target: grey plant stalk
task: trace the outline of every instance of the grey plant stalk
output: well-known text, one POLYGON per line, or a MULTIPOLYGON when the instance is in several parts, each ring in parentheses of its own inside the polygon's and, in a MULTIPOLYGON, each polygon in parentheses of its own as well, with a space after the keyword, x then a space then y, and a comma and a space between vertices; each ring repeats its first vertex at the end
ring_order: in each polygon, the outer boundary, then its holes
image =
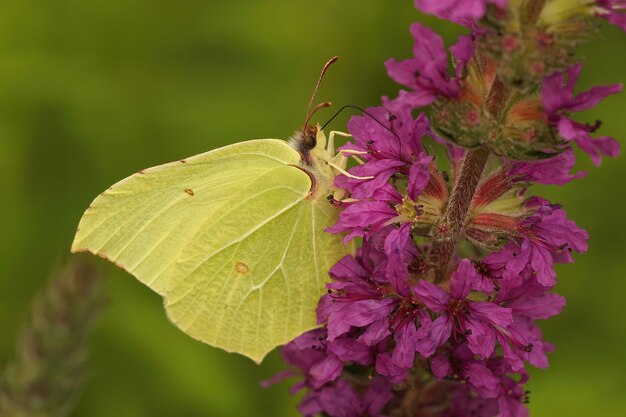
POLYGON ((0 417, 63 417, 69 415, 77 399, 80 388, 86 377, 87 347, 87 340, 95 325, 105 304, 102 292, 102 277, 91 265, 83 261, 77 261, 65 267, 53 276, 51 281, 36 298, 22 326, 16 346, 15 358, 7 364, 0 376, 0 417))

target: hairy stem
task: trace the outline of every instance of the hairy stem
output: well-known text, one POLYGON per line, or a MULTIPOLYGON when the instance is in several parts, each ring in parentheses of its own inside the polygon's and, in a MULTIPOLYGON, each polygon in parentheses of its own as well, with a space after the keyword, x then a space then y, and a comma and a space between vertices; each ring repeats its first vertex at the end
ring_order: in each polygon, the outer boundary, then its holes
POLYGON ((478 148, 467 153, 463 162, 459 178, 454 187, 442 221, 439 226, 439 233, 432 250, 432 259, 435 267, 436 279, 440 281, 446 278, 450 261, 462 236, 463 229, 471 203, 489 156, 489 150, 482 148, 478 148))

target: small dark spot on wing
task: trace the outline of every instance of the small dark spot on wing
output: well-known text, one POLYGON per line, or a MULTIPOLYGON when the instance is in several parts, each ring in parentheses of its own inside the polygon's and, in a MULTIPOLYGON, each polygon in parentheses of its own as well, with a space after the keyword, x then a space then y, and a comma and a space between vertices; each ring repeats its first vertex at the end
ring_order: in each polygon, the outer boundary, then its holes
POLYGON ((196 195, 195 194, 193 190, 191 189, 185 189, 184 192, 189 195, 192 196, 196 195))

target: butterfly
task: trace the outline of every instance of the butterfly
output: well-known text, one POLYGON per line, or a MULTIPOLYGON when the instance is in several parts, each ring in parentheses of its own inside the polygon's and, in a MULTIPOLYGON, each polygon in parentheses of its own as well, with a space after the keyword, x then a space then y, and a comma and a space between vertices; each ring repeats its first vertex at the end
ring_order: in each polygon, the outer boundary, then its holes
POLYGON ((262 139, 240 142, 181 160, 142 170, 113 185, 94 200, 81 218, 72 248, 72 252, 90 252, 116 264, 163 297, 166 311, 171 321, 190 336, 207 344, 244 355, 259 363, 272 349, 317 326, 315 308, 328 280, 329 269, 340 259, 353 251, 352 246, 343 244, 341 236, 324 232, 338 219, 338 208, 329 202, 341 197, 341 191, 334 188, 335 175, 346 174, 346 156, 334 152, 334 137, 345 133, 331 132, 327 138, 319 125, 308 125, 312 114, 331 103, 322 103, 311 110, 318 87, 328 67, 337 60, 336 56, 326 64, 313 93, 303 128, 287 142, 279 139, 262 139))

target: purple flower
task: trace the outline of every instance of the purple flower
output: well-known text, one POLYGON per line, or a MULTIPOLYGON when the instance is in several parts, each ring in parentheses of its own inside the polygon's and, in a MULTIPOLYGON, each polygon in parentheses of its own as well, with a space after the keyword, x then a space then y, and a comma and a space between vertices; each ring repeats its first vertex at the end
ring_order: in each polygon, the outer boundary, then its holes
MULTIPOLYGON (((452 79, 449 74, 448 63, 448 56, 441 37, 433 31, 418 23, 414 23, 410 29, 414 39, 413 53, 414 57, 403 61, 397 61, 391 58, 385 63, 389 76, 397 82, 412 89, 412 92, 400 91, 399 97, 392 101, 384 99, 385 106, 394 110, 406 108, 413 109, 429 105, 439 96, 451 98, 459 96, 459 84, 457 79, 452 79)), ((456 73, 460 75, 465 65, 473 54, 473 44, 469 38, 461 37, 458 43, 450 48, 457 63, 456 73)))
POLYGON ((533 182, 541 184, 548 184, 563 185, 575 179, 581 178, 585 176, 587 172, 581 171, 572 175, 571 171, 575 164, 575 158, 573 150, 569 149, 556 156, 548 159, 529 162, 511 162, 507 175, 514 182, 533 182))
POLYGON ((386 405, 393 396, 392 385, 386 378, 380 376, 373 379, 369 384, 368 388, 362 397, 353 386, 345 380, 339 380, 333 385, 309 392, 302 400, 297 409, 306 417, 312 417, 317 416, 321 413, 333 417, 383 417, 382 412, 386 405))
MULTIPOLYGON (((317 329, 303 334, 285 346, 282 350, 282 355, 285 362, 300 369, 305 377, 305 381, 295 386, 292 391, 297 391, 307 386, 315 388, 319 388, 327 383, 335 380, 340 376, 343 369, 343 363, 336 355, 328 351, 326 340, 326 329, 317 329)), ((286 374, 283 376, 287 377, 290 375, 286 374)))
POLYGON ((361 179, 351 178, 344 175, 338 176, 335 181, 336 186, 345 190, 349 190, 352 198, 359 199, 371 198, 388 183, 388 180, 406 164, 401 161, 393 159, 381 159, 379 160, 371 160, 362 165, 357 166, 350 169, 350 174, 363 178, 369 177, 372 179, 361 179))
POLYGON ((347 232, 343 242, 348 242, 352 239, 358 237, 368 237, 393 223, 392 219, 398 218, 398 214, 394 206, 402 203, 402 197, 391 185, 387 184, 374 195, 375 199, 359 201, 346 205, 346 208, 340 212, 340 219, 335 225, 326 230, 331 233, 342 233, 347 232))
POLYGON ((385 242, 385 247, 393 246, 398 253, 393 253, 394 257, 381 261, 374 268, 367 257, 371 252, 371 242, 366 242, 356 259, 348 254, 331 269, 330 274, 335 281, 328 284, 329 294, 321 298, 318 308, 318 321, 327 325, 329 343, 356 328, 361 329, 358 341, 366 346, 373 347, 391 337, 395 340, 395 344, 391 352, 391 362, 395 367, 408 369, 413 366, 415 351, 413 343, 416 331, 415 321, 419 313, 418 305, 413 299, 407 282, 408 274, 406 270, 414 251, 404 249, 409 244, 407 232, 405 237, 397 236, 392 230, 385 242))
POLYGON ((469 22, 480 19, 485 15, 488 4, 493 4, 501 8, 507 7, 507 0, 415 0, 415 7, 424 13, 436 15, 436 16, 459 23, 467 25, 469 20, 469 22))
POLYGON ((526 202, 526 206, 534 210, 534 214, 520 222, 518 229, 523 236, 520 242, 508 244, 501 252, 501 256, 508 257, 506 268, 508 275, 519 276, 525 268, 529 268, 536 273, 536 280, 545 287, 552 287, 556 282, 556 275, 553 269, 554 262, 561 263, 573 263, 572 250, 583 254, 587 249, 588 232, 580 228, 572 221, 567 219, 565 211, 561 209, 559 205, 554 205, 541 198, 535 197, 526 202))
POLYGON ((343 379, 334 384, 318 390, 313 390, 306 394, 298 405, 298 410, 302 413, 304 417, 315 417, 322 413, 335 417, 361 417, 363 412, 363 405, 361 397, 352 385, 343 379))
POLYGON ((489 301, 472 301, 467 298, 470 292, 474 280, 478 279, 476 270, 469 260, 464 259, 451 277, 449 294, 440 287, 422 279, 414 290, 419 299, 432 311, 440 314, 433 322, 423 321, 417 335, 417 351, 425 357, 431 356, 437 348, 448 340, 452 335, 454 340, 461 340, 462 337, 467 338, 469 348, 474 353, 487 358, 491 355, 495 347, 495 337, 494 326, 507 327, 512 321, 511 309, 502 307, 489 301))
POLYGON ((487 366, 486 361, 476 359, 474 353, 468 348, 467 343, 459 343, 453 348, 452 352, 439 352, 432 358, 431 365, 431 369, 433 373, 437 378, 441 379, 449 377, 453 377, 470 385, 474 391, 484 398, 496 398, 498 391, 498 387, 500 380, 487 366))
POLYGON ((607 19, 611 23, 618 26, 623 30, 626 31, 626 0, 595 0, 598 7, 598 11, 597 12, 598 16, 607 19))
POLYGON ((476 395, 468 384, 456 384, 450 388, 450 405, 448 411, 443 415, 446 417, 493 417, 498 415, 499 409, 497 399, 484 398, 476 395))
POLYGON ((567 82, 564 81, 563 73, 558 72, 545 78, 542 87, 542 99, 544 110, 547 114, 549 123, 557 129, 561 137, 567 141, 575 141, 582 150, 590 155, 594 164, 601 165, 601 155, 613 157, 618 156, 620 148, 618 143, 612 138, 606 136, 593 139, 590 135, 599 128, 599 123, 592 125, 586 125, 574 121, 567 116, 572 113, 592 108, 609 95, 622 91, 622 84, 595 87, 589 90, 574 96, 573 92, 574 86, 580 74, 582 66, 578 64, 569 68, 567 82))
POLYGON ((500 358, 495 358, 490 361, 489 366, 495 374, 500 376, 499 390, 497 399, 499 410, 497 417, 528 417, 528 410, 525 406, 528 400, 528 391, 524 390, 524 385, 528 381, 529 377, 528 373, 524 371, 518 371, 519 377, 514 379, 511 374, 515 372, 508 364, 508 363, 500 358))
POLYGON ((415 120, 407 108, 392 112, 383 107, 371 107, 366 110, 369 115, 351 117, 348 123, 348 129, 353 138, 353 142, 348 142, 341 150, 352 150, 365 153, 362 157, 367 160, 375 159, 382 160, 401 160, 407 162, 413 160, 424 151, 422 140, 423 136, 427 134, 432 135, 429 122, 423 112, 415 120), (390 130, 386 129, 377 121, 389 126, 390 130))
MULTIPOLYGON (((419 196, 429 183, 431 176, 432 157, 425 154, 422 144, 422 137, 426 134, 431 134, 429 122, 422 113, 414 121, 408 111, 402 111, 391 117, 392 132, 384 128, 375 120, 368 116, 357 116, 350 119, 349 127, 355 141, 345 145, 342 150, 348 154, 357 152, 366 162, 350 169, 351 177, 342 174, 336 178, 334 185, 351 193, 349 202, 342 204, 346 207, 340 214, 340 221, 327 231, 334 233, 348 232, 344 241, 357 237, 367 237, 395 224, 406 224, 414 219, 403 218, 397 208, 404 202, 404 196, 388 183, 392 176, 406 178, 408 183, 407 196, 414 202, 418 202, 419 196), (364 177, 373 177, 370 179, 360 179, 364 177)), ((368 113, 374 118, 390 117, 388 111, 380 107, 368 109, 368 113)), ((407 234, 409 229, 403 229, 407 234)))
POLYGON ((299 411, 306 417, 313 417, 322 413, 334 417, 383 417, 382 413, 384 408, 393 396, 392 385, 385 377, 377 376, 370 382, 368 387, 362 397, 350 383, 342 379, 337 381, 334 385, 330 385, 319 390, 314 390, 305 395, 298 407, 299 411))
POLYGON ((503 279, 500 283, 500 289, 494 301, 500 305, 511 309, 513 313, 513 323, 506 329, 500 329, 496 337, 503 348, 503 355, 511 368, 517 371, 524 368, 524 360, 536 367, 544 368, 548 366, 547 354, 553 350, 553 345, 543 341, 540 329, 535 325, 533 320, 549 318, 560 313, 565 303, 564 297, 550 292, 530 276, 521 280, 517 279, 503 279))

